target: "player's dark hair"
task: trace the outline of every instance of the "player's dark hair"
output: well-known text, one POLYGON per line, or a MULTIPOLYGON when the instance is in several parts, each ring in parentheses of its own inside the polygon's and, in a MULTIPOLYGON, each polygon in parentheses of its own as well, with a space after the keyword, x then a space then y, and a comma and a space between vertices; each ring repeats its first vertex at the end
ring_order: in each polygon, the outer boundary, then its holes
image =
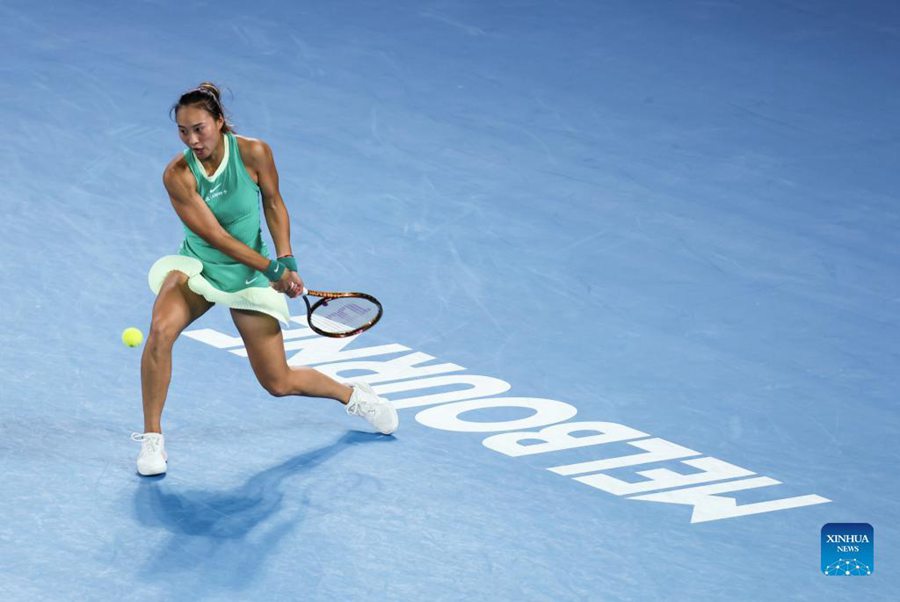
POLYGON ((197 105, 212 115, 214 119, 223 118, 224 124, 222 129, 223 133, 234 132, 234 128, 225 111, 221 99, 221 94, 219 88, 214 84, 210 82, 203 82, 196 87, 187 91, 182 94, 179 99, 170 109, 170 116, 174 121, 177 117, 178 111, 181 107, 197 105))

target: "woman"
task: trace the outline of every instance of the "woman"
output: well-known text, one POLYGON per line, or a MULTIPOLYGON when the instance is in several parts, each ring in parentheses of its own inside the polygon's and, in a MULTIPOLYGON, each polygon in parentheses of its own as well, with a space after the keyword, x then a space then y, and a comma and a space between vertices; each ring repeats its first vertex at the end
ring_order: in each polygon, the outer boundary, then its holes
POLYGON ((299 395, 334 399, 346 405, 347 412, 365 418, 380 434, 394 433, 399 423, 395 409, 364 384, 344 385, 311 368, 292 368, 287 364, 279 320, 288 323, 290 317, 285 296, 295 297, 305 289, 291 250, 289 217, 279 190, 278 177, 270 147, 263 141, 235 135, 222 107, 218 87, 208 82, 183 94, 172 109, 181 140, 188 147, 167 165, 162 177, 173 207, 184 225, 185 237, 178 255, 162 257, 149 271, 150 287, 157 295, 141 365, 144 433, 131 436, 143 444, 137 460, 138 473, 145 476, 164 474, 168 466, 160 420, 171 376, 171 348, 181 332, 216 303, 227 305, 246 348, 252 369, 262 386, 273 396, 299 395), (275 246, 277 260, 270 259, 260 231, 260 195, 267 225, 275 246))

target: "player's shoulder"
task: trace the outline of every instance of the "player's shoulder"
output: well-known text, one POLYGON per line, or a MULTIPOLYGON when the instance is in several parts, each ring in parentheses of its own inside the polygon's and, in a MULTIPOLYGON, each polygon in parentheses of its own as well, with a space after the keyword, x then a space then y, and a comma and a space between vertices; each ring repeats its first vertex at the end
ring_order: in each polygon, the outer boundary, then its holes
POLYGON ((192 175, 184 153, 179 153, 168 163, 163 172, 163 180, 167 185, 174 182, 185 178, 192 175))
POLYGON ((272 152, 270 146, 262 139, 248 137, 234 134, 234 137, 237 142, 241 156, 244 161, 257 166, 263 162, 268 160, 270 161, 272 157, 272 152))

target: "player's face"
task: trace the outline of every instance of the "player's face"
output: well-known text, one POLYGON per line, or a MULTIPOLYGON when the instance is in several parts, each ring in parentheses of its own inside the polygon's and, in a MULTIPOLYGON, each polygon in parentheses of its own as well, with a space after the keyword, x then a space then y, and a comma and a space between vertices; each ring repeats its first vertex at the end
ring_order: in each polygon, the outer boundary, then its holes
POLYGON ((192 149, 198 158, 202 160, 210 157, 216 151, 221 139, 221 130, 225 122, 221 118, 217 120, 206 110, 196 105, 190 105, 179 108, 176 118, 180 138, 185 145, 192 149))

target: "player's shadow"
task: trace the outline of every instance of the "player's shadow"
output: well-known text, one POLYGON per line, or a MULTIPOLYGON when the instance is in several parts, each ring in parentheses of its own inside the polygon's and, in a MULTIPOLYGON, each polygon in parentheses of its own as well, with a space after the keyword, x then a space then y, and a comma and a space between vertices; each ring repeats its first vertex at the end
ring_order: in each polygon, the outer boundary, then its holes
POLYGON ((160 479, 142 479, 134 496, 134 512, 138 522, 151 527, 161 527, 172 533, 163 548, 151 552, 144 572, 148 579, 156 580, 166 574, 170 579, 176 574, 180 574, 181 587, 188 593, 196 587, 223 587, 227 589, 243 589, 251 582, 268 555, 302 520, 309 505, 309 494, 299 486, 291 495, 290 512, 282 512, 285 494, 282 490, 283 480, 311 470, 352 446, 364 443, 394 441, 389 437, 353 431, 326 446, 300 454, 251 477, 239 487, 224 491, 180 490, 160 479))

